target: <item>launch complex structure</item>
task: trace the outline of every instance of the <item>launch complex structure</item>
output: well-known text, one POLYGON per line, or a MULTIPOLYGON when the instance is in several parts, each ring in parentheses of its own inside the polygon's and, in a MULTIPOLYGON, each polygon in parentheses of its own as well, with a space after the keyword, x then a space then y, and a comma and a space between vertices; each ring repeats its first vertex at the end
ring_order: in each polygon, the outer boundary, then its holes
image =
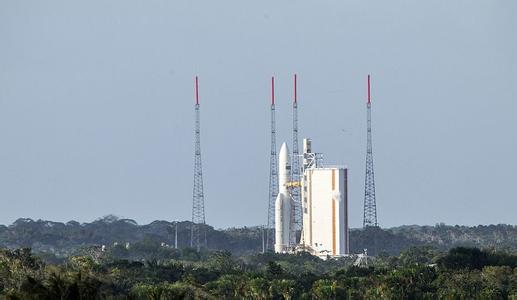
MULTIPOLYGON (((273 245, 272 238, 274 230, 274 251, 278 253, 290 253, 304 251, 320 257, 336 257, 349 255, 350 244, 349 230, 348 187, 348 168, 344 166, 331 166, 323 163, 323 154, 312 152, 312 140, 307 138, 303 138, 303 153, 298 155, 298 119, 297 78, 294 74, 293 125, 293 151, 291 155, 286 143, 282 144, 277 158, 276 149, 275 106, 274 91, 274 77, 271 83, 272 100, 271 109, 271 145, 270 168, 270 181, 268 215, 268 235, 266 247, 273 245)), ((367 92, 367 148, 363 226, 378 226, 377 221, 374 178, 373 173, 373 159, 371 135, 371 108, 370 75, 368 75, 367 92)))
POLYGON ((377 217, 376 204, 375 188, 374 173, 373 156, 372 137, 371 114, 371 100, 370 79, 370 75, 368 75, 367 88, 367 143, 366 160, 365 183, 364 205, 363 220, 363 228, 370 227, 378 227, 377 217))
MULTIPOLYGON (((275 244, 274 251, 278 253, 290 253, 304 251, 322 257, 335 257, 349 254, 348 201, 348 169, 344 166, 332 166, 323 164, 323 154, 312 152, 312 140, 305 138, 303 142, 303 150, 301 170, 302 175, 299 181, 292 180, 292 170, 291 161, 286 143, 282 144, 279 155, 279 191, 275 203, 275 244), (297 188, 301 188, 302 228, 300 232, 300 241, 296 239, 298 233, 295 222, 295 201, 292 191, 297 188)), ((291 156, 293 161, 299 158, 291 156)))
POLYGON ((290 253, 304 251, 321 257, 349 255, 348 168, 345 166, 332 166, 323 164, 323 154, 312 152, 312 140, 307 138, 303 139, 303 154, 298 154, 298 111, 297 78, 294 74, 293 121, 293 150, 291 154, 286 143, 282 143, 278 157, 276 151, 276 129, 274 77, 271 81, 271 140, 268 218, 266 249, 273 250, 278 253, 290 253))
MULTIPOLYGON (((298 110, 297 77, 295 73, 294 79, 293 116, 293 141, 291 154, 285 141, 281 146, 278 157, 276 150, 276 130, 275 85, 274 77, 271 78, 271 143, 268 206, 268 219, 265 237, 264 250, 273 250, 278 253, 291 253, 304 251, 320 257, 337 257, 349 254, 348 168, 343 165, 334 166, 323 164, 323 154, 312 152, 312 141, 308 138, 303 138, 303 154, 298 153, 298 110)), ((206 226, 201 158, 200 115, 198 80, 196 75, 195 80, 195 135, 194 176, 190 246, 199 249, 207 246, 206 226)), ((363 227, 377 226, 377 220, 373 171, 373 159, 371 137, 371 112, 370 77, 368 74, 367 121, 367 149, 363 227)))
POLYGON ((191 233, 190 242, 190 247, 195 248, 199 251, 201 247, 206 247, 207 245, 205 222, 205 209, 204 200, 203 177, 202 171, 201 148, 200 123, 200 110, 199 93, 198 78, 196 75, 195 80, 195 104, 194 108, 195 112, 195 143, 194 166, 194 179, 193 190, 192 213, 191 233))

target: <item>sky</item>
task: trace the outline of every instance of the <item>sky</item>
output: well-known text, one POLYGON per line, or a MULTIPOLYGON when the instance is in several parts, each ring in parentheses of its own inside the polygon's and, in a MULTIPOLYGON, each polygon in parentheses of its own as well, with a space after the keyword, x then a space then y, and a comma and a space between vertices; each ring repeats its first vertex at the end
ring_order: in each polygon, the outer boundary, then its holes
POLYGON ((189 220, 191 216, 194 155, 194 77, 199 75, 202 153, 207 223, 217 228, 267 224, 270 132, 270 78, 275 75, 277 108, 277 146, 284 141, 291 144, 293 74, 298 74, 299 138, 311 137, 314 151, 324 153, 326 163, 347 165, 350 173, 349 188, 350 227, 362 227, 366 139, 366 75, 372 76, 372 122, 378 221, 382 228, 408 224, 517 224, 517 198, 515 191, 517 160, 517 34, 516 1, 406 1, 313 1, 233 0, 211 1, 137 1, 131 0, 47 1, 1 0, 0 9, 0 224, 10 224, 18 218, 89 222, 110 213, 145 224, 155 220, 189 220))

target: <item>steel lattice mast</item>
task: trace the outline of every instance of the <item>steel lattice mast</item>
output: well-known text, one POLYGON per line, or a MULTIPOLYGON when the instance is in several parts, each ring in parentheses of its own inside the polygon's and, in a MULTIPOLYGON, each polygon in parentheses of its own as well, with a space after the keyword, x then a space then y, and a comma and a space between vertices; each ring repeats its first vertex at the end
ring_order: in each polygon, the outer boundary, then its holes
POLYGON ((376 206, 375 187, 374 174, 373 153, 372 146, 371 113, 371 104, 370 81, 370 75, 368 75, 367 92, 367 142, 366 163, 365 186, 364 207, 364 211, 363 228, 370 226, 378 227, 377 218, 376 206))
POLYGON ((275 204, 276 198, 278 194, 278 165, 276 149, 276 132, 275 109, 275 101, 274 80, 274 76, 271 79, 271 105, 270 109, 271 113, 271 140, 270 163, 269 186, 268 213, 268 221, 266 235, 266 250, 273 249, 275 241, 274 242, 275 232, 275 204))
POLYGON ((198 78, 196 75, 195 80, 195 153, 194 174, 193 197, 192 215, 191 236, 191 240, 190 247, 196 247, 199 252, 200 246, 206 247, 205 216, 203 182, 201 154, 200 131, 200 110, 198 86, 198 78))
MULTIPOLYGON (((298 116, 297 93, 297 76, 298 75, 294 74, 294 87, 293 110, 293 135, 292 158, 292 171, 291 180, 294 182, 300 182, 300 165, 299 161, 298 138, 298 116)), ((302 230, 302 216, 301 193, 300 186, 294 186, 291 191, 293 199, 295 204, 294 208, 294 212, 295 230, 302 230)), ((292 240, 293 245, 297 243, 295 235, 292 240)))

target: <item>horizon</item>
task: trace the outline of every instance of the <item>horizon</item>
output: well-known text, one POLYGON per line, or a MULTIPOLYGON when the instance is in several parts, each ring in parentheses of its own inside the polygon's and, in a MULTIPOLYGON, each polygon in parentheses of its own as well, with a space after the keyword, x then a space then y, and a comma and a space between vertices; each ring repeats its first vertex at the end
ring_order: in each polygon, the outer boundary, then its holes
MULTIPOLYGON (((10 226, 20 220, 30 220, 34 222, 48 222, 66 224, 70 222, 76 222, 81 225, 85 224, 89 224, 100 221, 104 221, 110 218, 114 218, 113 222, 126 220, 133 221, 138 226, 144 226, 149 225, 155 222, 179 223, 186 222, 191 222, 191 220, 168 220, 158 219, 145 223, 139 223, 135 219, 109 214, 102 217, 97 218, 91 221, 79 221, 75 220, 61 221, 56 221, 44 219, 36 219, 21 217, 17 219, 10 224, 0 224, 0 226, 10 226)), ((394 226, 386 227, 379 226, 380 229, 389 229, 403 227, 409 227, 413 226, 426 227, 449 226, 454 227, 458 226, 461 227, 468 227, 470 228, 482 226, 495 226, 502 225, 516 227, 517 224, 504 223, 490 224, 465 225, 461 224, 449 224, 441 222, 433 225, 431 224, 402 224, 394 226)), ((243 228, 257 228, 265 226, 263 225, 248 225, 240 226, 218 227, 212 225, 208 223, 204 224, 211 227, 215 230, 223 230, 243 228)), ((359 230, 364 229, 363 227, 350 227, 350 230, 359 230)))

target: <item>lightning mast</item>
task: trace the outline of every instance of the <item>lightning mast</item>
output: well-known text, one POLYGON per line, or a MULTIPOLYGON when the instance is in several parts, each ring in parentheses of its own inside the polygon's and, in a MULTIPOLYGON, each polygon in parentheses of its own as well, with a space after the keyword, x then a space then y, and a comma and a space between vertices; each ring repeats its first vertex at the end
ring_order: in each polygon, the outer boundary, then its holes
MULTIPOLYGON (((293 109, 293 131, 292 162, 292 171, 291 180, 294 182, 300 182, 300 165, 299 161, 298 138, 298 119, 297 96, 297 76, 298 75, 294 74, 294 86, 293 109)), ((295 230, 297 231, 302 229, 302 214, 301 195, 300 184, 292 187, 291 191, 294 202, 294 216, 295 230)), ((291 241, 294 246, 296 243, 296 234, 294 234, 291 241)))
POLYGON ((371 104, 370 81, 370 75, 368 75, 367 90, 367 140, 366 163, 365 185, 364 206, 364 211, 363 228, 370 227, 368 226, 377 227, 378 225, 377 221, 376 202, 375 192, 374 169, 373 158, 371 126, 371 104))
POLYGON ((269 186, 268 213, 268 221, 266 235, 266 250, 273 249, 275 241, 274 242, 275 232, 275 203, 279 188, 278 185, 278 166, 276 148, 276 132, 275 109, 275 101, 274 80, 274 76, 271 79, 271 105, 270 109, 271 115, 271 140, 270 163, 269 186))
POLYGON ((190 247, 196 247, 199 252, 200 246, 206 247, 206 240, 205 216, 203 184, 201 152, 200 137, 200 110, 198 86, 198 78, 196 75, 195 80, 195 152, 194 175, 193 195, 192 218, 190 247))

